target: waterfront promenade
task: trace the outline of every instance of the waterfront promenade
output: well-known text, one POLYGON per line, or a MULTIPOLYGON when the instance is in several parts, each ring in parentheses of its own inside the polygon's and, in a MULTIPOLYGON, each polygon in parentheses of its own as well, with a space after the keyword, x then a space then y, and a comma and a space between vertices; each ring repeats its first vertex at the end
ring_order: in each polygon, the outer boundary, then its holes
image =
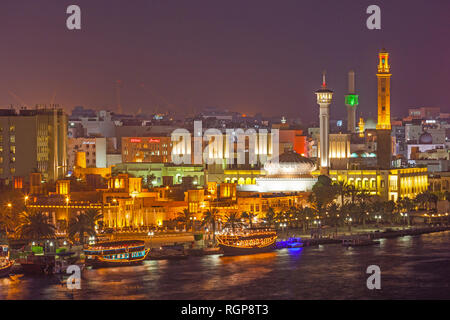
MULTIPOLYGON (((364 237, 370 236, 374 238, 392 237, 396 237, 409 234, 420 234, 434 232, 438 232, 444 230, 450 230, 450 226, 435 227, 424 225, 410 226, 384 225, 382 226, 359 226, 350 228, 346 227, 332 228, 327 228, 303 230, 294 228, 285 230, 282 229, 277 231, 279 240, 286 240, 293 237, 300 238, 305 241, 317 239, 327 239, 340 240, 347 237, 353 237, 357 236, 364 237)), ((145 241, 146 247, 151 248, 158 248, 163 245, 184 244, 187 246, 212 246, 212 233, 204 233, 204 240, 199 242, 194 242, 194 234, 191 232, 161 232, 150 236, 146 233, 140 233, 130 232, 128 233, 117 233, 112 235, 111 239, 118 240, 128 240, 132 239, 145 241)))

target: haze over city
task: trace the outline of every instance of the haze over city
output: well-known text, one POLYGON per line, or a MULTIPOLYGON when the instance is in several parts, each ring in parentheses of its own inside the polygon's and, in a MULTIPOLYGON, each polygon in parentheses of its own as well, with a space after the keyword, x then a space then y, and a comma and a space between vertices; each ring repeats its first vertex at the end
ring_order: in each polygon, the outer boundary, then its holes
POLYGON ((384 46, 390 51, 394 74, 392 82, 392 111, 394 116, 405 114, 408 107, 431 106, 448 110, 450 73, 448 61, 450 46, 448 39, 450 2, 446 0, 424 1, 382 1, 382 30, 368 30, 364 24, 368 16, 365 11, 372 1, 315 1, 306 5, 303 1, 284 1, 276 4, 272 1, 202 1, 190 2, 137 0, 132 3, 121 1, 76 1, 82 11, 82 31, 70 31, 65 27, 66 7, 73 2, 43 0, 38 2, 22 1, 2 1, 0 5, 0 34, 4 44, 1 52, 0 103, 1 107, 57 103, 68 112, 77 105, 98 109, 117 109, 116 82, 121 80, 121 104, 126 112, 147 112, 162 111, 168 108, 174 111, 191 112, 206 106, 215 106, 233 111, 301 117, 305 122, 316 118, 318 111, 312 92, 320 86, 322 70, 327 70, 328 84, 335 91, 336 97, 331 107, 331 117, 345 117, 344 96, 347 92, 347 72, 352 69, 356 71, 356 88, 360 96, 359 110, 365 116, 376 117, 376 56, 372 54, 384 46))

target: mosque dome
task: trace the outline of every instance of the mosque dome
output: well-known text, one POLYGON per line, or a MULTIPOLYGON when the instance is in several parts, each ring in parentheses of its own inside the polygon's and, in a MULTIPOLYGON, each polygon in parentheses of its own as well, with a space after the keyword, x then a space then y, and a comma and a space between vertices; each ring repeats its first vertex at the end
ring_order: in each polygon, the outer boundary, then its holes
POLYGON ((365 123, 365 129, 376 129, 376 121, 372 118, 368 118, 365 123))
POLYGON ((428 132, 424 132, 419 138, 419 144, 432 144, 432 135, 429 133, 428 132))
POLYGON ((268 175, 269 176, 294 176, 309 175, 316 167, 316 162, 308 158, 304 157, 297 153, 293 151, 289 151, 280 155, 277 159, 271 160, 265 163, 264 168, 268 175))

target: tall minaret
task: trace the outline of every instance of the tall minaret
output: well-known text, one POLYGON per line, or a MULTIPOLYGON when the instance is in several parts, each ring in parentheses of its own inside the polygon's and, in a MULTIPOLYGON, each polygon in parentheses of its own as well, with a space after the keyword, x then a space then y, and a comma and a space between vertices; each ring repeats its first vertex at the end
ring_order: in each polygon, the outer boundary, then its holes
POLYGON ((377 129, 384 129, 391 130, 390 113, 390 80, 391 76, 390 71, 390 66, 388 62, 389 57, 389 53, 383 48, 379 54, 379 60, 377 77, 378 79, 378 118, 377 129))
POLYGON ((333 92, 327 88, 326 82, 325 71, 323 74, 323 79, 322 88, 316 91, 317 101, 320 107, 320 170, 321 174, 328 175, 329 169, 329 107, 332 100, 333 92))
POLYGON ((355 133, 356 131, 356 109, 359 103, 358 100, 359 96, 355 94, 355 72, 351 70, 348 74, 348 95, 345 96, 345 103, 347 107, 348 118, 347 119, 347 129, 349 133, 355 133))
POLYGON ((379 60, 377 77, 378 79, 378 122, 376 127, 377 129, 377 154, 378 166, 382 169, 389 169, 391 165, 391 133, 390 110, 390 81, 391 75, 390 70, 390 66, 388 61, 389 57, 389 53, 383 48, 379 54, 379 60))

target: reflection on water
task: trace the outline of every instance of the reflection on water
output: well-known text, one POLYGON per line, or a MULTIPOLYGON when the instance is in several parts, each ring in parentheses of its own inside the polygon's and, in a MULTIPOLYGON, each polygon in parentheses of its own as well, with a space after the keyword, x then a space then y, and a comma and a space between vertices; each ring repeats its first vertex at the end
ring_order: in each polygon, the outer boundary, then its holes
POLYGON ((181 261, 146 261, 142 266, 88 270, 83 271, 82 290, 70 292, 58 277, 23 277, 15 279, 0 279, 0 299, 407 299, 450 298, 450 254, 448 249, 450 242, 450 232, 381 240, 379 245, 347 249, 339 245, 330 245, 314 247, 286 249, 257 255, 226 257, 214 256, 194 257, 181 261), (381 269, 382 290, 372 292, 366 288, 366 267, 373 264, 379 265, 381 269))

